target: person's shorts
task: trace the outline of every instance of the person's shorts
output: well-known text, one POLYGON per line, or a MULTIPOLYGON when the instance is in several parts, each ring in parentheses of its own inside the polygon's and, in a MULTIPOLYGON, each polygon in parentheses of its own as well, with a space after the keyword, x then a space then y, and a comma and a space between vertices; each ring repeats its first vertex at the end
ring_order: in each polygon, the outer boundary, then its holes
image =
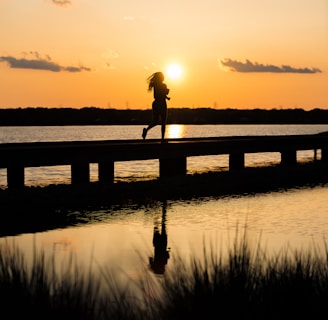
POLYGON ((164 101, 158 100, 154 100, 152 104, 152 108, 153 110, 154 116, 159 117, 157 116, 166 117, 167 109, 167 105, 165 99, 164 101))

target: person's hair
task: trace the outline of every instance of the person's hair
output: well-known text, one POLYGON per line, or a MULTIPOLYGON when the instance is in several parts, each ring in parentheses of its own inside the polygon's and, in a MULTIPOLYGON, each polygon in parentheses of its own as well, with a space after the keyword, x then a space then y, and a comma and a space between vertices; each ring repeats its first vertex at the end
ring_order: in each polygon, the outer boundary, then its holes
POLYGON ((147 78, 148 86, 148 91, 151 91, 154 87, 157 84, 155 83, 163 82, 164 78, 164 74, 161 72, 156 72, 147 78))

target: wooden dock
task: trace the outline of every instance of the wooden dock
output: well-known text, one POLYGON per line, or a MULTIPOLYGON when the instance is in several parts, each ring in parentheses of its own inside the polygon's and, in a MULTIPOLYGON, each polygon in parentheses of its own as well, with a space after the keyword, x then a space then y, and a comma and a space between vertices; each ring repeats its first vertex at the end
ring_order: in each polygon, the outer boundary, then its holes
POLYGON ((159 174, 161 178, 166 176, 185 175, 187 171, 187 157, 193 156, 216 155, 229 154, 229 170, 242 170, 245 166, 245 153, 268 153, 279 152, 281 156, 281 165, 297 165, 297 151, 306 150, 314 150, 314 158, 317 151, 321 151, 321 161, 328 162, 328 134, 316 134, 314 135, 264 136, 245 136, 223 137, 195 138, 169 139, 163 143, 159 140, 117 140, 95 141, 51 142, 16 143, 0 144, 0 168, 6 168, 8 188, 24 187, 24 169, 28 167, 35 167, 65 165, 71 165, 71 180, 72 184, 81 183, 88 183, 90 179, 90 163, 98 163, 98 178, 100 182, 111 183, 114 179, 114 162, 123 161, 159 159, 159 174))

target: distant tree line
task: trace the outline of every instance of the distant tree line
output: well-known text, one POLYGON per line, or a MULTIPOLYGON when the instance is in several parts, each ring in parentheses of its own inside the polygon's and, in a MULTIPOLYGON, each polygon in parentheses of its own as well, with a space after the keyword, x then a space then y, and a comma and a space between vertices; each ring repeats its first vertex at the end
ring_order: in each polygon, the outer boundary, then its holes
MULTIPOLYGON (((31 108, 26 108, 0 109, 0 126, 25 126, 80 125, 144 125, 148 123, 152 116, 151 110, 139 110, 127 109, 123 110, 115 109, 106 109, 94 107, 85 107, 80 109, 70 108, 47 108, 41 107, 31 108)), ((328 110, 316 109, 306 111, 302 109, 251 109, 243 110, 239 109, 187 108, 171 108, 168 113, 168 124, 328 124, 328 110)))

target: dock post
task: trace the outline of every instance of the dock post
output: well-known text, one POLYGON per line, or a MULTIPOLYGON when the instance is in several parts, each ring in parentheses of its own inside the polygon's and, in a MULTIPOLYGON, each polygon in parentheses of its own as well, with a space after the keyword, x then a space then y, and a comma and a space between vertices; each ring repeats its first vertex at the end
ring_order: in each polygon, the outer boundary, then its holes
POLYGON ((297 151, 295 150, 285 150, 281 152, 281 164, 284 165, 296 165, 297 163, 297 151))
POLYGON ((229 154, 229 170, 233 170, 244 169, 245 165, 245 158, 244 153, 231 153, 233 154, 229 154))
POLYGON ((173 176, 184 175, 186 174, 187 162, 186 157, 180 157, 178 158, 160 158, 159 160, 160 170, 160 177, 166 177, 173 176))
POLYGON ((86 183, 90 182, 89 177, 90 179, 90 170, 89 163, 87 162, 75 162, 71 164, 71 178, 72 184, 85 183, 86 183))
POLYGON ((7 169, 7 184, 8 188, 19 188, 24 187, 24 178, 25 180, 24 173, 24 167, 22 166, 9 166, 7 169))
POLYGON ((328 163, 328 148, 322 148, 321 151, 321 161, 326 162, 324 163, 328 163))
POLYGON ((114 180, 114 161, 108 161, 106 162, 99 162, 98 165, 98 176, 99 182, 108 182, 112 183, 114 180))

